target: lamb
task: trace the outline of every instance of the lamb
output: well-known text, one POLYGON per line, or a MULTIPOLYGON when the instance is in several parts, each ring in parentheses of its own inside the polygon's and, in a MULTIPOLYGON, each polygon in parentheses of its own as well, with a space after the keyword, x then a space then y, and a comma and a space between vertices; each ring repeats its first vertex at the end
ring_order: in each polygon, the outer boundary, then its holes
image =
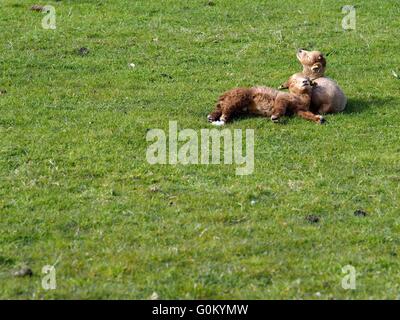
POLYGON ((316 115, 309 111, 313 86, 313 82, 307 77, 295 75, 288 80, 287 85, 289 89, 289 93, 283 92, 267 87, 237 88, 228 91, 222 95, 219 99, 215 109, 212 113, 208 115, 208 121, 215 125, 221 126, 230 121, 236 116, 246 114, 268 117, 274 122, 278 122, 279 118, 290 112, 296 114, 302 118, 322 124, 326 120, 320 115, 316 115))

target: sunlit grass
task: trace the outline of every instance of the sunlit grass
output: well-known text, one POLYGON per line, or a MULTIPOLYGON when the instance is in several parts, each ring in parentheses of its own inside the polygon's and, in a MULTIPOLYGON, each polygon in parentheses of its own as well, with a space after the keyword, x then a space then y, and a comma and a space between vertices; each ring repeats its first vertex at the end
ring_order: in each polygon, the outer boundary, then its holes
POLYGON ((341 6, 350 3, 338 1, 243 1, 215 0, 212 6, 207 0, 183 1, 46 1, 57 9, 57 30, 43 30, 40 24, 44 14, 28 10, 34 1, 3 0, 0 5, 0 88, 7 91, 0 100, 0 298, 149 298, 155 291, 161 299, 180 298, 304 298, 397 298, 400 287, 399 236, 400 127, 400 82, 391 72, 400 72, 400 44, 398 40, 400 8, 397 0, 357 2, 357 30, 343 32, 341 6), (178 121, 179 128, 209 129, 206 117, 221 92, 236 86, 266 85, 276 87, 301 67, 294 57, 298 46, 328 52, 328 75, 338 81, 349 98, 347 112, 327 117, 328 125, 321 126, 293 117, 280 126, 262 118, 248 118, 235 122, 227 128, 255 129, 255 170, 251 176, 235 176, 235 165, 149 165, 146 160, 146 131, 155 128, 168 129, 169 120, 178 121), (46 291, 41 288, 41 268, 57 261, 57 290, 46 291), (342 267, 349 264, 357 269, 357 289, 348 291, 341 288, 342 267), (24 264, 35 272, 31 278, 14 278, 11 272, 24 264), (358 208, 367 211, 366 217, 353 215, 358 208), (77 54, 81 47, 90 49, 87 55, 77 54), (306 219, 311 215, 319 217, 318 223, 306 219))

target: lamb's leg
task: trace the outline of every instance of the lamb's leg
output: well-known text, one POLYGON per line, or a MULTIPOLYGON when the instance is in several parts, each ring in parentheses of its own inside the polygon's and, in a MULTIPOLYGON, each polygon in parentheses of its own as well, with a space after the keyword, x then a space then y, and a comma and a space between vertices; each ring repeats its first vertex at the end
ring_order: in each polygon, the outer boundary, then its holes
POLYGON ((214 122, 219 120, 222 114, 221 106, 219 102, 216 106, 215 110, 208 115, 207 118, 209 122, 214 122))
POLYGON ((234 109, 234 105, 231 105, 222 99, 218 103, 215 109, 212 113, 208 115, 208 121, 217 126, 221 126, 225 125, 226 122, 229 121, 233 113, 234 109))
POLYGON ((221 126, 232 119, 232 117, 243 112, 248 108, 252 101, 251 91, 247 89, 238 88, 224 94, 220 99, 215 112, 219 117, 219 120, 213 121, 212 122, 213 125, 221 126), (222 114, 220 114, 216 111, 220 110, 222 114))
POLYGON ((315 122, 321 124, 325 123, 325 119, 320 115, 317 115, 309 111, 297 111, 297 115, 307 120, 310 120, 315 122))
POLYGON ((225 108, 221 115, 219 119, 219 121, 213 121, 212 124, 218 126, 222 126, 232 118, 233 113, 234 113, 232 109, 228 108, 226 110, 225 108))
POLYGON ((278 122, 280 117, 284 116, 286 112, 287 106, 287 102, 284 101, 284 100, 277 98, 276 99, 274 103, 273 112, 271 118, 272 121, 274 122, 278 122))

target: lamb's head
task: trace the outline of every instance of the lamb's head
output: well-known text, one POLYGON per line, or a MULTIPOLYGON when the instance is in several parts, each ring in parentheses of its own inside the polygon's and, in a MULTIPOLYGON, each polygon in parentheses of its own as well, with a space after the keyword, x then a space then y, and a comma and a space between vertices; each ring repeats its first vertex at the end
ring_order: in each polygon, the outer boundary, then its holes
POLYGON ((324 76, 325 71, 326 67, 326 60, 323 54, 319 51, 309 51, 302 49, 298 49, 296 56, 299 61, 303 67, 303 72, 305 76, 308 76, 314 79, 320 77, 324 76))
POLYGON ((300 73, 298 73, 293 75, 286 82, 279 87, 279 89, 286 89, 288 88, 290 93, 299 94, 309 94, 311 95, 313 87, 317 84, 308 77, 304 76, 300 73))

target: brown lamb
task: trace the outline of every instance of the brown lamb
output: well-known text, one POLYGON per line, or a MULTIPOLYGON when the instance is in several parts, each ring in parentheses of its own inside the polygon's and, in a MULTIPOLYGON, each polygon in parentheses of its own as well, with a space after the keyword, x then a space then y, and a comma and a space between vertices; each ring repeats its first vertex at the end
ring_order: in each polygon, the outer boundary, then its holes
MULTIPOLYGON (((347 98, 341 89, 335 81, 329 78, 324 76, 326 68, 326 59, 320 51, 308 51, 301 49, 299 49, 296 54, 297 58, 303 67, 303 72, 295 75, 308 77, 317 85, 313 88, 310 110, 313 112, 321 114, 342 112, 345 108, 347 103, 347 98)), ((288 88, 288 84, 286 83, 280 86, 280 89, 288 88)))
POLYGON ((275 89, 267 87, 237 88, 228 91, 222 95, 219 99, 215 109, 212 113, 208 115, 208 119, 212 124, 221 126, 228 122, 238 115, 256 115, 270 118, 273 122, 277 122, 279 118, 287 113, 293 113, 305 119, 313 121, 321 124, 324 122, 324 118, 309 111, 313 84, 309 78, 297 75, 293 75, 288 81, 289 93, 279 91, 275 89))

